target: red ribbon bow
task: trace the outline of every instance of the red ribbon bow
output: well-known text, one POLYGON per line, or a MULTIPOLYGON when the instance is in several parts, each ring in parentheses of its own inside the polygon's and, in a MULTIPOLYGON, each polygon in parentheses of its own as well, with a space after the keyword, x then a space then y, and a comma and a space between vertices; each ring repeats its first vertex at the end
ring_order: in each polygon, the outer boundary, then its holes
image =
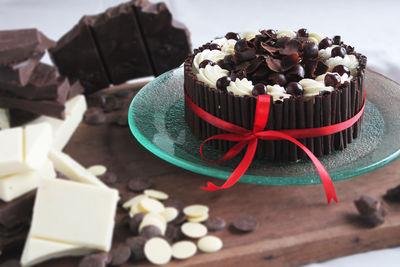
POLYGON ((199 117, 210 124, 230 133, 215 135, 205 140, 200 147, 200 153, 202 158, 210 162, 222 162, 233 158, 243 150, 247 145, 247 149, 243 158, 235 170, 222 186, 217 186, 210 182, 207 183, 207 187, 201 187, 205 190, 212 191, 229 188, 235 184, 247 170, 253 160, 257 147, 258 140, 287 140, 297 145, 309 156, 316 168, 319 174, 324 187, 328 203, 333 199, 336 203, 338 202, 332 181, 327 171, 322 164, 310 150, 296 139, 319 137, 340 132, 352 126, 359 120, 363 113, 365 106, 365 92, 362 106, 359 112, 354 116, 348 120, 337 124, 317 128, 282 130, 278 131, 274 130, 270 130, 264 131, 268 121, 271 99, 271 95, 259 95, 257 99, 253 131, 225 121, 216 117, 197 106, 189 97, 185 89, 185 100, 193 112, 199 117), (220 159, 216 161, 209 161, 203 155, 203 147, 206 142, 217 139, 238 142, 220 159))

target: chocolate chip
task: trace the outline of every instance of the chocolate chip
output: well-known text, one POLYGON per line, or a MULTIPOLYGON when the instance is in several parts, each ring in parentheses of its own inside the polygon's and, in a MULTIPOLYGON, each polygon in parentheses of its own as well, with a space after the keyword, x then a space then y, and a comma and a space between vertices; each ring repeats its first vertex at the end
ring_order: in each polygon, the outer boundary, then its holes
POLYGON ((178 227, 172 224, 168 224, 166 229, 165 236, 167 240, 171 243, 173 243, 180 240, 182 236, 180 229, 180 227, 178 227))
POLYGON ((227 87, 230 85, 231 79, 229 76, 224 76, 220 78, 216 81, 216 85, 217 89, 219 89, 223 91, 227 91, 227 87))
POLYGON ((336 73, 328 73, 325 75, 324 82, 326 86, 331 86, 335 88, 339 85, 341 81, 341 77, 336 73))
POLYGON ((337 73, 341 76, 345 73, 350 76, 350 69, 347 67, 343 65, 339 65, 335 66, 332 70, 332 72, 336 72, 337 73))
POLYGON ((4 261, 1 265, 0 263, 0 267, 20 267, 21 265, 19 261, 17 260, 9 260, 5 262, 4 261))
POLYGON ((341 36, 337 35, 333 37, 333 44, 336 45, 340 45, 341 41, 341 36))
POLYGON ((320 49, 325 49, 331 46, 332 46, 332 40, 330 38, 326 37, 327 38, 322 39, 319 44, 318 47, 320 49))
POLYGON ((304 78, 305 74, 305 70, 302 65, 298 64, 291 68, 285 75, 286 79, 288 82, 295 81, 295 82, 299 81, 304 78))
POLYGON ((126 114, 120 114, 122 115, 118 115, 118 116, 115 120, 115 124, 121 127, 127 127, 129 125, 128 120, 128 115, 126 114))
POLYGON ((146 189, 150 188, 152 185, 152 183, 148 180, 143 179, 145 178, 132 178, 128 183, 128 187, 131 191, 136 192, 141 192, 145 190, 146 189))
POLYGON ((135 235, 139 234, 138 233, 138 230, 139 226, 143 219, 145 215, 145 213, 136 213, 131 219, 130 217, 129 224, 129 228, 131 233, 135 235))
POLYGON ((239 40, 240 38, 240 37, 237 33, 233 32, 228 32, 225 36, 225 38, 229 40, 230 39, 239 40))
POLYGON ((273 85, 277 84, 281 86, 284 86, 287 82, 284 74, 274 72, 274 73, 269 74, 267 80, 269 84, 273 85))
POLYGON ((109 262, 110 264, 111 258, 111 256, 107 253, 103 252, 101 253, 91 254, 84 257, 83 258, 79 263, 78 267, 106 267, 109 262))
POLYGON ((137 236, 135 237, 127 238, 126 243, 130 248, 131 250, 131 256, 133 259, 138 261, 143 260, 145 259, 144 250, 145 242, 146 244, 147 240, 145 237, 141 236, 137 236))
POLYGON ((243 232, 250 232, 255 230, 258 226, 258 221, 253 218, 254 217, 248 216, 241 216, 237 218, 232 222, 232 225, 235 229, 240 231, 243 232))
POLYGON ((258 83, 253 87, 252 92, 253 96, 263 95, 267 94, 267 86, 261 83, 258 83))
POLYGON ((212 66, 216 64, 212 61, 210 60, 205 59, 207 60, 203 60, 199 65, 199 68, 204 68, 208 65, 212 66))
POLYGON ((217 43, 213 43, 209 45, 209 49, 212 50, 221 50, 220 44, 219 46, 217 43))
POLYGON ((344 57, 346 53, 346 49, 343 47, 339 46, 334 48, 333 48, 331 52, 331 56, 334 57, 338 56, 344 58, 344 57))
POLYGON ((106 117, 102 109, 94 107, 92 108, 87 109, 84 115, 84 120, 86 124, 92 125, 96 125, 105 124, 107 121, 106 117))
POLYGON ((387 190, 386 194, 384 195, 384 199, 389 201, 400 202, 400 185, 396 187, 391 189, 387 190))
POLYGON ((299 37, 308 37, 309 34, 307 30, 308 29, 302 28, 298 30, 296 36, 299 37))
POLYGON ((371 197, 367 196, 361 196, 359 200, 354 201, 354 203, 360 215, 360 216, 363 220, 368 226, 373 227, 377 226, 383 223, 386 215, 386 211, 385 210, 379 201, 371 197))
POLYGON ((212 232, 222 230, 224 227, 225 229, 226 224, 225 220, 223 218, 215 216, 210 216, 204 223, 208 230, 212 232))
POLYGON ((147 225, 141 229, 140 236, 142 236, 148 239, 152 238, 153 237, 161 237, 162 235, 162 234, 161 230, 157 227, 153 225, 147 225))
POLYGON ((118 179, 116 174, 112 172, 106 172, 106 173, 100 176, 99 175, 99 179, 103 181, 105 183, 109 185, 112 185, 116 183, 118 179))
POLYGON ((309 59, 316 58, 318 55, 318 47, 315 43, 311 42, 307 43, 306 43, 303 48, 303 57, 309 59))
POLYGON ((289 94, 296 96, 304 94, 303 93, 303 88, 299 83, 295 82, 291 82, 286 85, 286 93, 289 94))
POLYGON ((129 246, 120 244, 118 247, 112 249, 110 253, 111 255, 111 261, 109 265, 113 266, 117 266, 127 262, 131 256, 131 250, 129 246))

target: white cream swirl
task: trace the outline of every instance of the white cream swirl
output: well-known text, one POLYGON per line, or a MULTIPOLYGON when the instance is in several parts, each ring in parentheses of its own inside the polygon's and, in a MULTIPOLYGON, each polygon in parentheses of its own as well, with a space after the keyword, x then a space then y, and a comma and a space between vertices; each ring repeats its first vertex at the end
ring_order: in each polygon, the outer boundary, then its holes
POLYGON ((328 71, 332 71, 333 68, 338 65, 343 65, 349 68, 352 76, 354 76, 356 74, 356 70, 359 64, 357 58, 356 59, 355 55, 348 55, 346 54, 343 58, 338 56, 331 58, 327 59, 325 63, 327 64, 329 68, 328 71))
POLYGON ((277 33, 277 38, 288 37, 292 38, 296 37, 296 33, 294 31, 286 30, 279 30, 275 33, 277 33))
MULTIPOLYGON (((351 74, 350 76, 346 73, 344 73, 341 77, 340 75, 341 80, 340 83, 343 83, 347 81, 348 82, 350 82, 353 77, 351 74)), ((332 72, 327 72, 327 73, 320 75, 315 78, 316 81, 323 82, 324 84, 325 77, 328 73, 332 74, 332 72)))
POLYGON ((299 81, 299 83, 303 88, 304 92, 303 93, 304 97, 309 97, 317 95, 321 92, 324 91, 329 91, 329 92, 333 91, 333 87, 329 86, 325 86, 325 85, 324 81, 317 81, 313 79, 309 79, 307 78, 299 81))
POLYGON ((268 92, 267 93, 267 94, 272 96, 273 100, 274 101, 283 99, 288 98, 292 95, 288 94, 286 94, 286 92, 285 88, 280 86, 277 84, 276 84, 272 86, 271 85, 267 85, 268 92))
POLYGON ((227 86, 227 91, 230 92, 235 93, 233 94, 241 96, 244 95, 250 95, 252 94, 253 86, 252 82, 250 81, 245 78, 241 79, 237 78, 235 81, 231 81, 228 87, 227 86))
POLYGON ((339 45, 333 45, 324 49, 319 50, 319 57, 323 59, 324 60, 326 60, 330 58, 331 56, 332 49, 338 46, 339 45))
POLYGON ((247 31, 239 33, 240 37, 241 38, 243 39, 244 38, 249 41, 255 38, 256 35, 260 35, 261 33, 258 31, 247 31))
POLYGON ((197 75, 198 80, 202 81, 208 85, 213 88, 216 88, 216 81, 220 78, 224 76, 227 76, 229 72, 226 70, 217 65, 211 66, 212 65, 208 65, 204 68, 199 69, 199 73, 197 75))
POLYGON ((198 73, 200 68, 199 66, 201 62, 205 60, 209 60, 216 63, 220 60, 223 60, 226 54, 223 52, 219 50, 212 50, 206 49, 199 53, 195 56, 193 61, 193 65, 196 71, 196 73, 198 73))
POLYGON ((318 45, 321 42, 322 38, 319 34, 315 33, 309 33, 308 38, 308 39, 312 41, 318 45))
POLYGON ((219 38, 212 41, 212 43, 216 43, 217 44, 221 47, 221 51, 228 54, 233 54, 235 53, 234 48, 237 41, 233 39, 229 39, 229 40, 224 37, 223 38, 219 38))

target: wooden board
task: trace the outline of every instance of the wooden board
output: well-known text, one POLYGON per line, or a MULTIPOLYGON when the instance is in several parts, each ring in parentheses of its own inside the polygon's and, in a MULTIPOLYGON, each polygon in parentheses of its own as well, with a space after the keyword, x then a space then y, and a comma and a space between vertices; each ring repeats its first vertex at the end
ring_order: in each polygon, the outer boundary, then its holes
MULTIPOLYGON (((400 245, 400 204, 385 203, 388 211, 387 219, 382 226, 372 229, 364 227, 357 218, 353 200, 364 194, 380 198, 388 188, 393 187, 400 183, 400 160, 378 170, 349 180, 336 182, 335 187, 341 203, 327 205, 322 185, 300 186, 264 186, 244 184, 237 184, 231 189, 214 192, 203 191, 199 188, 208 180, 220 185, 222 180, 210 178, 181 169, 158 158, 141 146, 133 137, 128 128, 120 128, 112 125, 90 126, 82 124, 65 150, 84 165, 103 164, 118 175, 121 183, 117 187, 126 191, 126 180, 135 177, 145 177, 153 181, 156 188, 166 192, 173 198, 182 200, 186 204, 202 203, 209 206, 211 214, 223 217, 228 223, 240 215, 252 215, 261 223, 255 232, 248 234, 239 234, 231 232, 228 228, 216 233, 224 241, 224 248, 220 252, 211 254, 199 254, 186 261, 172 261, 168 266, 292 266, 314 262, 371 250, 396 246, 400 245)), ((76 266, 79 258, 69 258, 46 262, 39 266, 76 266)), ((118 224, 114 241, 119 242, 130 236, 129 232, 118 224)), ((127 211, 119 210, 119 220, 127 211)), ((389 87, 395 84, 381 78, 389 87)), ((136 263, 123 266, 140 266, 136 263)), ((150 265, 144 261, 142 265, 150 265)))

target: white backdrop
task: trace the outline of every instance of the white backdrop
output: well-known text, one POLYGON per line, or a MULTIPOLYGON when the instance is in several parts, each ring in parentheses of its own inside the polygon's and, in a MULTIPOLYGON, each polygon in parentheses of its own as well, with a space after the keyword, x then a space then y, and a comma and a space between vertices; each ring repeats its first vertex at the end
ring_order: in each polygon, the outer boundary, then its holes
MULTIPOLYGON (((186 24, 192 33, 193 48, 229 31, 239 31, 268 28, 296 30, 303 27, 322 35, 331 36, 339 33, 346 43, 355 46, 356 50, 368 56, 368 66, 400 83, 400 36, 399 32, 400 18, 400 1, 344 0, 326 1, 308 0, 285 0, 281 1, 253 0, 166 0, 175 18, 186 24)), ((0 0, 0 29, 6 29, 35 27, 39 29, 52 39, 56 40, 72 27, 84 14, 95 14, 103 11, 109 7, 125 1, 116 0, 0 0)), ((361 266, 366 267, 373 266, 396 267, 400 266, 400 248, 395 248, 354 255, 307 266, 312 267, 352 267, 361 266)), ((44 61, 50 61, 47 56, 44 61)))

